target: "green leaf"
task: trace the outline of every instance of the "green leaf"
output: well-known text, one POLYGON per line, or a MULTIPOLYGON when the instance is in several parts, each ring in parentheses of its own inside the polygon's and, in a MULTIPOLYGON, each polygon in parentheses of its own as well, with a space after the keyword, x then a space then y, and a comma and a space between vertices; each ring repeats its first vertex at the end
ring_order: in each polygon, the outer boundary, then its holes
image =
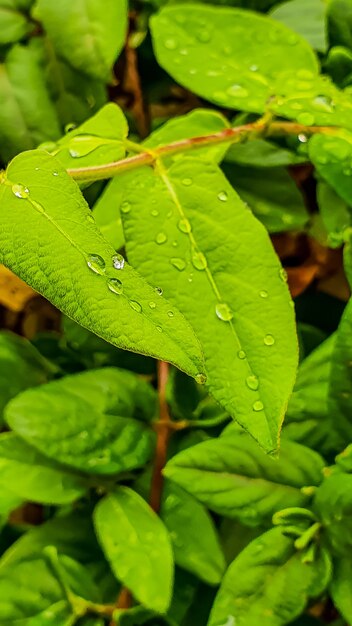
POLYGON ((220 438, 208 440, 181 452, 169 460, 164 471, 165 476, 178 484, 210 509, 224 516, 239 520, 246 525, 253 526, 269 523, 274 512, 289 506, 304 506, 309 500, 301 491, 302 486, 318 485, 321 481, 324 462, 317 453, 293 442, 282 440, 280 458, 275 460, 266 455, 247 434, 239 434, 231 425, 220 438))
POLYGON ((342 439, 343 445, 352 440, 351 407, 352 355, 352 299, 350 299, 342 316, 338 329, 332 357, 332 363, 329 388, 329 409, 333 417, 334 427, 342 439))
POLYGON ((343 46, 334 46, 329 51, 325 64, 326 69, 333 80, 340 88, 350 84, 352 73, 352 52, 343 46))
POLYGON ((303 229, 309 220, 309 215, 305 206, 302 195, 286 169, 279 167, 269 170, 262 168, 249 168, 225 164, 223 168, 228 179, 241 197, 251 208, 255 215, 264 225, 270 233, 303 229))
POLYGON ((79 0, 73 3, 69 0, 63 0, 59 3, 54 3, 50 0, 38 0, 36 11, 58 54, 76 69, 101 80, 108 80, 114 63, 124 44, 127 26, 127 5, 126 0, 105 0, 103 11, 99 0, 79 0))
POLYGON ((151 19, 151 27, 155 52, 158 62, 178 83, 204 98, 221 106, 260 113, 264 111, 269 97, 282 91, 282 76, 289 72, 315 75, 318 70, 317 60, 313 52, 306 42, 291 30, 269 18, 239 9, 208 7, 198 4, 167 6, 151 19), (265 56, 262 52, 265 44, 265 56))
POLYGON ((0 369, 2 374, 0 380, 0 423, 2 423, 2 414, 7 402, 21 391, 29 387, 34 387, 47 381, 55 373, 55 367, 45 360, 31 343, 26 339, 12 333, 2 331, 0 334, 0 369))
POLYGON ((328 27, 330 44, 333 45, 343 45, 352 50, 352 8, 349 0, 330 0, 327 6, 328 27))
POLYGON ((220 583, 225 567, 225 561, 214 524, 206 509, 196 499, 179 487, 168 481, 164 486, 161 510, 161 517, 169 532, 173 548, 175 561, 179 566, 189 571, 208 584, 215 585, 220 583))
POLYGON ((106 103, 107 91, 105 85, 98 79, 91 78, 81 72, 77 71, 56 54, 52 43, 48 36, 31 38, 29 46, 35 52, 45 78, 48 90, 56 108, 62 126, 82 123, 106 103))
POLYGON ((130 489, 126 487, 119 487, 114 492, 99 502, 95 510, 94 518, 98 539, 102 547, 116 577, 128 588, 141 604, 160 613, 165 613, 170 605, 173 576, 173 565, 172 550, 168 534, 162 522, 143 499, 130 489))
POLYGON ((334 562, 333 578, 332 579, 329 590, 334 604, 343 617, 347 622, 351 622, 352 618, 352 562, 350 558, 346 557, 342 557, 334 562))
POLYGON ((121 187, 119 177, 115 177, 107 184, 102 193, 93 207, 93 213, 96 224, 100 231, 108 242, 117 250, 123 248, 125 242, 120 211, 120 207, 122 202, 123 188, 121 187))
POLYGON ((351 225, 352 221, 351 210, 343 199, 327 184, 323 181, 319 181, 317 187, 317 199, 321 216, 325 227, 328 233, 328 242, 329 246, 334 248, 339 247, 344 244, 344 231, 351 225))
POLYGON ((126 119, 120 107, 112 103, 108 103, 103 107, 92 117, 75 129, 70 131, 55 144, 47 146, 48 151, 55 156, 66 169, 70 168, 85 167, 92 165, 96 166, 112 161, 122 159, 125 155, 124 141, 128 133, 128 127, 126 119))
POLYGON ((13 430, 29 444, 46 456, 68 466, 90 474, 114 474, 130 470, 144 465, 152 453, 154 438, 151 431, 135 420, 119 415, 119 409, 123 408, 123 391, 119 398, 118 385, 124 384, 118 371, 103 369, 76 375, 59 380, 37 389, 30 389, 16 397, 7 405, 5 419, 13 430), (112 381, 116 382, 116 397, 111 399, 112 389, 112 381), (87 387, 90 383, 92 387, 90 391, 87 387))
POLYGON ((345 133, 344 137, 335 136, 317 135, 312 138, 309 143, 309 151, 310 157, 318 172, 348 205, 352 207, 352 186, 351 182, 352 170, 352 135, 345 133))
POLYGON ((176 162, 167 170, 162 166, 155 172, 147 167, 122 176, 120 181, 124 188, 124 201, 128 202, 129 210, 122 215, 129 261, 151 284, 159 284, 170 301, 179 308, 191 324, 201 342, 205 357, 208 387, 215 399, 269 451, 277 447, 278 433, 295 375, 297 353, 293 314, 284 274, 265 230, 245 206, 216 166, 201 160, 188 157, 176 162), (153 216, 154 204, 158 203, 158 214, 153 216))
POLYGON ((314 500, 314 507, 320 517, 325 528, 325 532, 332 549, 337 555, 344 556, 349 553, 352 545, 352 475, 343 472, 337 469, 332 474, 327 471, 327 476, 317 491, 314 500))
POLYGON ((16 6, 17 2, 10 0, 0 0, 0 45, 5 45, 14 43, 21 39, 32 31, 34 25, 30 23, 26 15, 20 12, 19 8, 16 6))
POLYGON ((321 550, 316 560, 312 563, 303 563, 301 554, 295 551, 293 539, 285 536, 280 529, 272 529, 249 544, 232 563, 226 573, 212 609, 208 626, 256 626, 260 623, 276 626, 285 626, 302 612, 310 598, 320 596, 327 584, 330 576, 331 566, 327 551, 321 550))
POLYGON ((270 168, 283 167, 301 163, 306 161, 306 158, 298 155, 286 148, 283 148, 267 140, 259 139, 254 139, 242 144, 233 144, 226 153, 225 162, 235 163, 241 166, 251 166, 259 168, 270 168))
POLYGON ((74 501, 81 497, 89 487, 84 485, 84 481, 78 476, 71 475, 56 463, 51 462, 15 435, 10 433, 2 433, 0 437, 0 482, 1 488, 8 489, 19 498, 45 504, 66 504, 74 501))
POLYGON ((284 24, 305 38, 312 47, 320 52, 325 52, 327 48, 326 20, 325 16, 326 8, 324 4, 324 0, 289 0, 281 4, 281 3, 270 12, 272 18, 284 24), (301 18, 304 14, 304 19, 301 18))
POLYGON ((190 326, 179 312, 174 309, 172 319, 168 314, 171 308, 170 303, 160 296, 127 264, 120 270, 114 267, 115 250, 107 243, 94 224, 91 214, 76 183, 69 177, 56 159, 40 150, 19 155, 10 165, 0 187, 0 199, 2 206, 2 227, 0 237, 1 260, 30 285, 45 296, 68 316, 111 343, 125 349, 150 355, 173 363, 193 376, 202 372, 202 357, 199 345, 190 326), (148 303, 157 301, 153 310, 148 303), (46 243, 38 249, 38 240, 46 243))
POLYGON ((36 62, 36 55, 30 50, 24 46, 16 45, 7 53, 4 64, 0 68, 0 91, 2 95, 2 104, 0 108, 0 155, 2 160, 6 162, 14 156, 18 151, 31 149, 43 141, 54 140, 60 136, 60 129, 55 108, 50 100, 43 75, 36 62))

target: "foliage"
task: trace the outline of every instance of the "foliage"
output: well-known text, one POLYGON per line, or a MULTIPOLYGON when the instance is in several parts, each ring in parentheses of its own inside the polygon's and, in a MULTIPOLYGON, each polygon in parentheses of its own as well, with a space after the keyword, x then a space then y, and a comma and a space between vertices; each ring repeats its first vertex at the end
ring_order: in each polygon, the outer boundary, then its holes
POLYGON ((351 231, 352 183, 352 16, 350 0, 234 0, 186 2, 179 0, 61 0, 0 0, 0 161, 0 261, 62 312, 61 332, 24 337, 4 330, 0 332, 0 622, 2 626, 234 626, 301 626, 352 623, 351 580, 352 382, 351 301, 347 302, 352 281, 351 231), (331 260, 327 275, 343 298, 322 300, 321 268, 331 260), (307 247, 310 255, 298 268, 292 266, 307 247), (30 524, 33 509, 40 523, 30 524))

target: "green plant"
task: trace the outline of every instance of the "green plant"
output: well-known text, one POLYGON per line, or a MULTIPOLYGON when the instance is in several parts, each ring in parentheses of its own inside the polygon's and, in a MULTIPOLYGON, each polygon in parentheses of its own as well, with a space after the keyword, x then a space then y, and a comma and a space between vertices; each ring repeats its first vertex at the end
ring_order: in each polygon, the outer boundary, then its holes
MULTIPOLYGON (((61 336, 25 339, 2 330, 0 337, 1 384, 0 489, 0 622, 2 626, 135 626, 256 626, 260 623, 276 626, 351 622, 351 440, 352 315, 350 302, 330 326, 303 316, 297 299, 297 319, 287 283, 287 273, 274 250, 275 234, 285 232, 326 249, 343 248, 345 277, 351 282, 352 130, 352 18, 350 0, 227 1, 215 3, 139 2, 84 0, 0 0, 0 51, 3 60, 0 75, 0 156, 6 168, 0 174, 0 260, 64 313, 61 336), (39 505, 40 525, 28 529, 10 514, 30 501, 39 505), (168 117, 164 98, 177 82, 188 112, 168 117), (165 117, 152 116, 152 133, 142 99, 156 102, 165 117), (306 188, 297 185, 299 167, 305 174, 306 188)), ((318 290, 313 293, 313 307, 321 307, 318 290)))

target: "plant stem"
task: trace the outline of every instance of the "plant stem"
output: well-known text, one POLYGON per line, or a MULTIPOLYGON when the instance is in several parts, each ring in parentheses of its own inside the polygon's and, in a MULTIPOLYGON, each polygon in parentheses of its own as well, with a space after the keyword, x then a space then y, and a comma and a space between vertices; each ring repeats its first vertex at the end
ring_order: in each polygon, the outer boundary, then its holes
MULTIPOLYGON (((334 134, 339 131, 338 127, 320 126, 307 126, 293 122, 285 122, 281 121, 269 122, 266 115, 255 122, 231 128, 226 128, 215 133, 179 140, 152 150, 143 150, 143 146, 138 146, 139 153, 121 160, 101 165, 76 168, 71 168, 66 171, 76 180, 85 181, 106 179, 136 168, 153 164, 158 159, 202 147, 224 143, 241 143, 261 137, 268 137, 284 135, 291 135, 334 134)), ((131 148, 131 142, 127 142, 126 146, 131 148)))
POLYGON ((150 498, 150 504, 152 509, 158 514, 160 510, 163 484, 163 477, 162 472, 167 460, 167 451, 170 435, 173 429, 173 423, 171 419, 166 399, 166 388, 169 372, 169 364, 160 360, 158 363, 158 384, 159 406, 159 420, 154 425, 157 432, 157 438, 151 487, 150 498))

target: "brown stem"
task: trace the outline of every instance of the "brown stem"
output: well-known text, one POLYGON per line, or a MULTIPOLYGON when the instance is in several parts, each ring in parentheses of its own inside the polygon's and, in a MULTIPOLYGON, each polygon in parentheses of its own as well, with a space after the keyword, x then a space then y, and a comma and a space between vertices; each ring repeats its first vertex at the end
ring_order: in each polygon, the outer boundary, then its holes
POLYGON ((159 420, 155 425, 157 433, 157 438, 151 487, 150 498, 150 507, 158 514, 160 510, 163 484, 163 477, 162 472, 167 460, 167 453, 168 445, 173 423, 170 416, 166 398, 166 388, 169 372, 169 364, 160 360, 158 363, 158 383, 159 405, 159 420))
POLYGON ((155 163, 158 159, 204 146, 225 143, 239 143, 254 139, 261 136, 294 135, 304 134, 308 135, 317 134, 334 134, 339 131, 339 127, 307 126, 293 122, 283 122, 279 121, 268 123, 266 116, 252 123, 232 128, 226 128, 216 133, 181 140, 150 150, 145 151, 118 161, 96 166, 92 166, 68 169, 67 172, 76 180, 84 181, 106 179, 132 169, 155 163))

